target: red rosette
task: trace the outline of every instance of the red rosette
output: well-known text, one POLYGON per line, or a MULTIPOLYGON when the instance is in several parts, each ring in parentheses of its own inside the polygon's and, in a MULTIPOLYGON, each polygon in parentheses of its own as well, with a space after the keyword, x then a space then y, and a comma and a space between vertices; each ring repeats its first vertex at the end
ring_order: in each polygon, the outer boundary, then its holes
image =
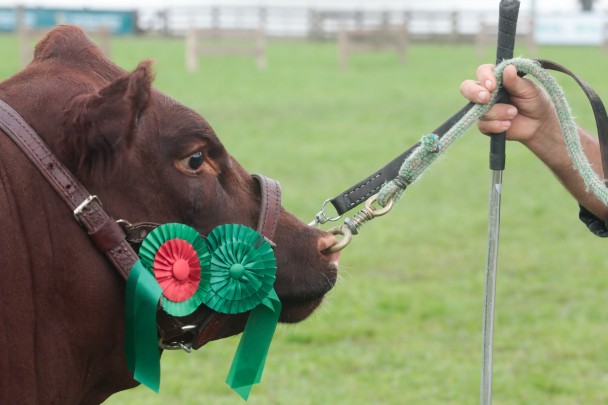
POLYGON ((201 280, 201 268, 209 265, 210 259, 209 249, 206 242, 195 229, 183 224, 171 223, 161 225, 148 234, 143 241, 139 251, 139 255, 144 266, 154 277, 162 289, 161 303, 164 309, 168 314, 176 316, 186 316, 194 312, 203 302, 204 291, 201 280))
POLYGON ((182 302, 192 297, 200 284, 201 265, 196 251, 191 244, 182 239, 171 239, 162 244, 157 251, 152 265, 154 274, 163 291, 163 295, 168 299, 174 302, 182 302))

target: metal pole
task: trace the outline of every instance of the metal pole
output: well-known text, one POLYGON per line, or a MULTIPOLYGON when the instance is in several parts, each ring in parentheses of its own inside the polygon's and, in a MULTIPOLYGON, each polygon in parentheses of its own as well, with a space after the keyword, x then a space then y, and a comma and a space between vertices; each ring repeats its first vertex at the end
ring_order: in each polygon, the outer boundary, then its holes
POLYGON ((493 339, 497 266, 499 234, 502 178, 502 170, 492 170, 492 181, 490 193, 488 237, 488 246, 485 279, 485 287, 484 310, 482 338, 482 362, 481 385, 481 399, 480 403, 483 405, 491 405, 492 401, 492 380, 493 358, 493 339))
MULTIPOLYGON (((492 172, 489 207, 488 246, 487 254, 484 311, 482 334, 482 357, 481 390, 480 401, 482 405, 492 405, 492 365, 494 317, 499 233, 502 183, 502 175, 505 165, 505 153, 506 133, 492 135, 490 150, 490 168, 492 172)), ((501 0, 499 8, 499 19, 497 53, 497 64, 503 60, 512 58, 515 39, 517 21, 520 4, 518 0, 501 0)))

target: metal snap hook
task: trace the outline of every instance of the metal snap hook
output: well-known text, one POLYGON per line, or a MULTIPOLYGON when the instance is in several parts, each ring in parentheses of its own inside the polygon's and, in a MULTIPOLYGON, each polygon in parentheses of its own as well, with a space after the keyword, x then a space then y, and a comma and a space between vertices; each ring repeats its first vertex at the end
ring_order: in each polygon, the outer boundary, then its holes
POLYGON ((315 215, 315 219, 309 223, 308 224, 309 226, 314 227, 325 223, 328 222, 338 221, 341 217, 341 215, 339 215, 332 217, 327 216, 325 212, 327 205, 331 200, 332 199, 326 199, 322 205, 321 210, 315 215))

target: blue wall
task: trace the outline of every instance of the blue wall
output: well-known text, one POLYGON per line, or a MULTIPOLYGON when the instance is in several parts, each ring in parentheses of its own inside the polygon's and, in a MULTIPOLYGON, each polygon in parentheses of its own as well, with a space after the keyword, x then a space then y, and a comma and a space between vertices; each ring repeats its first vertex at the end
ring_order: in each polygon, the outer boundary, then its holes
MULTIPOLYGON (((35 29, 41 29, 50 28, 58 24, 70 24, 77 25, 86 30, 93 30, 108 27, 114 35, 129 34, 134 34, 136 31, 136 11, 114 11, 110 10, 66 9, 32 8, 25 8, 25 22, 27 27, 35 29)), ((13 8, 0 8, 0 32, 12 32, 16 30, 16 10, 13 8)))

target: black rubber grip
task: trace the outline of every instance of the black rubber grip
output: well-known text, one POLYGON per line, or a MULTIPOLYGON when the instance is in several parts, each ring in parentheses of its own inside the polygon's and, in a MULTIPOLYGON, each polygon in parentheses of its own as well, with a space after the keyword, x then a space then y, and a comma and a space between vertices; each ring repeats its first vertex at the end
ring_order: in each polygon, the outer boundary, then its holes
MULTIPOLYGON (((512 58, 515 41, 520 2, 517 0, 501 0, 499 7, 499 18, 496 63, 498 64, 504 60, 512 58)), ((490 144, 489 166, 491 170, 504 170, 506 161, 506 133, 495 134, 491 137, 490 144)), ((507 99, 501 102, 507 102, 510 100, 507 99)))

